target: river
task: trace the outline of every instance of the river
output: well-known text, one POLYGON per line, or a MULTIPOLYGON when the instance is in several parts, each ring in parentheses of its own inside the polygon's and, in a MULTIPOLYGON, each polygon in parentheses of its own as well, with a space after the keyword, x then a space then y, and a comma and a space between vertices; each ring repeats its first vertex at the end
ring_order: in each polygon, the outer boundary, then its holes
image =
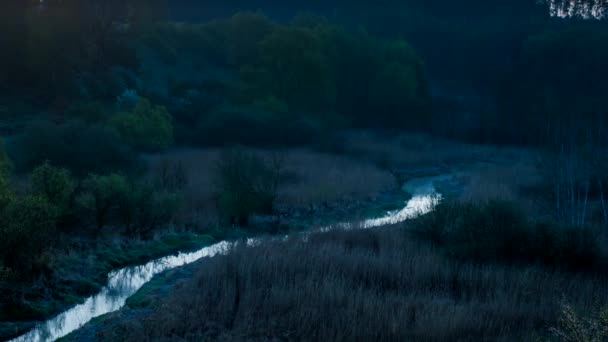
MULTIPOLYGON (((81 304, 75 306, 47 321, 39 324, 29 332, 10 341, 13 342, 39 342, 54 341, 76 330, 94 318, 121 309, 125 304, 127 299, 135 293, 156 275, 164 271, 189 264, 203 258, 210 258, 219 254, 229 253, 231 247, 237 242, 222 241, 194 252, 188 253, 182 253, 153 260, 143 265, 127 267, 109 273, 107 284, 99 293, 88 298, 81 304)), ((403 209, 388 212, 383 216, 353 223, 340 223, 311 230, 326 231, 337 228, 346 229, 366 229, 398 223, 421 214, 429 213, 440 196, 435 187, 435 182, 444 179, 449 176, 438 176, 414 179, 405 183, 402 189, 413 196, 404 203, 403 209)), ((254 245, 258 243, 259 239, 248 239, 248 245, 254 245)), ((304 237, 308 233, 302 233, 304 237)))

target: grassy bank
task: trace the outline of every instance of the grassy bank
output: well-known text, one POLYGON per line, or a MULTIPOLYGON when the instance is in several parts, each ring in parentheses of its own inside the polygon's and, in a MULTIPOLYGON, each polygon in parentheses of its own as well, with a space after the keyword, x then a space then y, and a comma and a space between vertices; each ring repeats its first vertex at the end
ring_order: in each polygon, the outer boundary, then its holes
POLYGON ((370 231, 331 232, 311 236, 308 243, 294 240, 286 243, 267 243, 254 248, 237 248, 231 255, 219 257, 198 264, 192 278, 184 281, 152 300, 148 297, 156 291, 140 292, 139 300, 131 302, 136 311, 125 311, 105 318, 70 338, 77 341, 83 336, 96 341, 134 341, 157 340, 186 341, 215 340, 368 340, 391 341, 415 340, 419 341, 454 340, 472 341, 487 340, 531 340, 551 338, 550 328, 559 326, 564 302, 578 312, 592 312, 608 303, 608 281, 605 277, 579 274, 535 265, 516 265, 459 260, 447 256, 439 249, 413 238, 405 225, 370 231))
POLYGON ((141 263, 181 251, 195 250, 217 241, 216 236, 177 232, 164 234, 148 241, 117 238, 94 242, 83 239, 74 239, 61 250, 53 250, 47 257, 51 258, 53 276, 43 277, 34 282, 15 282, 9 276, 0 282, 7 303, 0 313, 0 340, 15 336, 35 326, 37 320, 42 320, 65 310, 71 306, 81 302, 83 298, 96 293, 107 282, 107 274, 112 270, 141 263))

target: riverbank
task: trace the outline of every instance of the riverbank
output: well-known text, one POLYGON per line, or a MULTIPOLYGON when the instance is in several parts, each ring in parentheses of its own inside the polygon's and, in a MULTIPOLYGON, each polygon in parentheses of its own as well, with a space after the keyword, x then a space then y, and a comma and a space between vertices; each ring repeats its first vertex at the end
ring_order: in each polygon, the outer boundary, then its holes
POLYGON ((193 251, 217 241, 216 237, 206 234, 199 234, 184 232, 177 232, 163 235, 148 241, 137 241, 115 238, 93 244, 87 240, 73 241, 69 252, 55 251, 53 262, 56 282, 48 283, 43 279, 33 284, 10 283, 10 278, 4 281, 3 286, 12 286, 3 292, 13 291, 13 295, 27 298, 22 307, 12 308, 16 311, 3 310, 0 314, 0 340, 4 340, 18 336, 34 327, 38 321, 51 317, 82 301, 82 299, 95 293, 106 283, 108 273, 115 269, 127 266, 140 264, 152 259, 176 253, 180 251, 193 251), (21 320, 14 319, 20 316, 25 318, 21 320), (80 245, 78 249, 74 248, 76 244, 80 245))
POLYGON ((97 318, 62 341, 134 341, 183 338, 179 340, 235 340, 250 341, 280 339, 415 341, 551 340, 551 328, 558 328, 566 305, 578 312, 587 315, 608 304, 608 283, 605 277, 596 277, 533 265, 470 262, 445 255, 441 250, 412 236, 408 222, 373 230, 352 230, 313 234, 304 242, 296 238, 282 243, 267 241, 255 246, 237 248, 228 255, 206 260, 162 274, 143 288, 129 300, 125 309, 97 318))

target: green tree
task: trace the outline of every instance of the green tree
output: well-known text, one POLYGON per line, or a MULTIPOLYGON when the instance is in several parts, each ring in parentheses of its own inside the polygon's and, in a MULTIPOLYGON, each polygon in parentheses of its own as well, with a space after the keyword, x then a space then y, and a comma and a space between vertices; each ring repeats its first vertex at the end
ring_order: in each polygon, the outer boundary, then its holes
POLYGON ((31 180, 32 188, 34 195, 43 197, 50 203, 57 208, 58 214, 60 217, 66 215, 70 206, 70 201, 75 188, 75 185, 70 173, 67 169, 54 167, 49 162, 45 162, 33 171, 31 180))
POLYGON ((56 209, 46 198, 39 196, 28 196, 13 201, 4 209, 1 220, 0 234, 3 238, 0 241, 0 250, 6 266, 18 272, 24 276, 30 274, 35 266, 33 261, 56 241, 56 227, 57 213, 56 209))
POLYGON ((430 119, 428 108, 428 91, 425 80, 422 62, 413 49, 406 43, 402 41, 388 42, 384 50, 383 65, 379 70, 372 84, 370 93, 372 109, 377 114, 372 117, 376 122, 368 122, 368 124, 377 125, 397 124, 403 127, 411 129, 420 129, 425 128, 426 122, 430 119))
POLYGON ((117 213, 127 235, 132 236, 140 235, 145 237, 150 235, 150 233, 166 224, 169 224, 174 218, 181 204, 181 198, 178 193, 164 190, 156 190, 152 187, 144 184, 132 184, 128 193, 121 197, 117 204, 117 213))
POLYGON ((262 41, 259 48, 260 54, 258 63, 243 70, 243 76, 246 82, 257 85, 261 95, 273 95, 278 99, 286 103, 290 108, 309 111, 321 110, 326 111, 331 110, 335 102, 335 87, 329 58, 326 54, 324 42, 314 29, 299 27, 280 27, 262 41))
POLYGON ((156 106, 146 99, 141 99, 136 106, 132 113, 120 113, 110 120, 111 127, 114 127, 127 143, 136 148, 146 151, 158 151, 168 148, 173 142, 174 137, 173 132, 172 118, 164 106, 156 106))
POLYGON ((78 196, 77 201, 78 205, 83 209, 86 215, 94 215, 96 226, 96 233, 99 233, 108 223, 111 217, 117 209, 120 203, 124 203, 131 190, 129 182, 125 176, 114 173, 107 175, 90 175, 84 180, 82 193, 78 196))
POLYGON ((223 152, 216 166, 216 188, 218 199, 218 206, 225 222, 235 225, 246 226, 251 215, 256 214, 267 214, 272 212, 278 190, 282 169, 282 164, 280 158, 267 159, 239 148, 234 148, 223 152))

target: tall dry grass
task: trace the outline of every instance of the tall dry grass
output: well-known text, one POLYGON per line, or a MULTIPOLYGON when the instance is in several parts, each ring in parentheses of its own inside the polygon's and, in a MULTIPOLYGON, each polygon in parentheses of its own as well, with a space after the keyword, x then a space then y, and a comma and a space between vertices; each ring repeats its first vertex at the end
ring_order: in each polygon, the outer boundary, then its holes
POLYGON ((507 266, 461 262, 449 259, 428 245, 417 242, 397 226, 374 231, 338 231, 312 235, 307 243, 297 240, 281 243, 269 242, 253 248, 238 247, 229 255, 201 262, 195 276, 161 301, 145 319, 126 321, 110 328, 98 330, 97 337, 104 341, 191 341, 222 340, 271 341, 275 340, 300 341, 522 341, 551 336, 549 329, 558 323, 562 302, 566 301, 579 310, 590 310, 608 304, 608 283, 606 279, 559 272, 537 267, 507 266))

